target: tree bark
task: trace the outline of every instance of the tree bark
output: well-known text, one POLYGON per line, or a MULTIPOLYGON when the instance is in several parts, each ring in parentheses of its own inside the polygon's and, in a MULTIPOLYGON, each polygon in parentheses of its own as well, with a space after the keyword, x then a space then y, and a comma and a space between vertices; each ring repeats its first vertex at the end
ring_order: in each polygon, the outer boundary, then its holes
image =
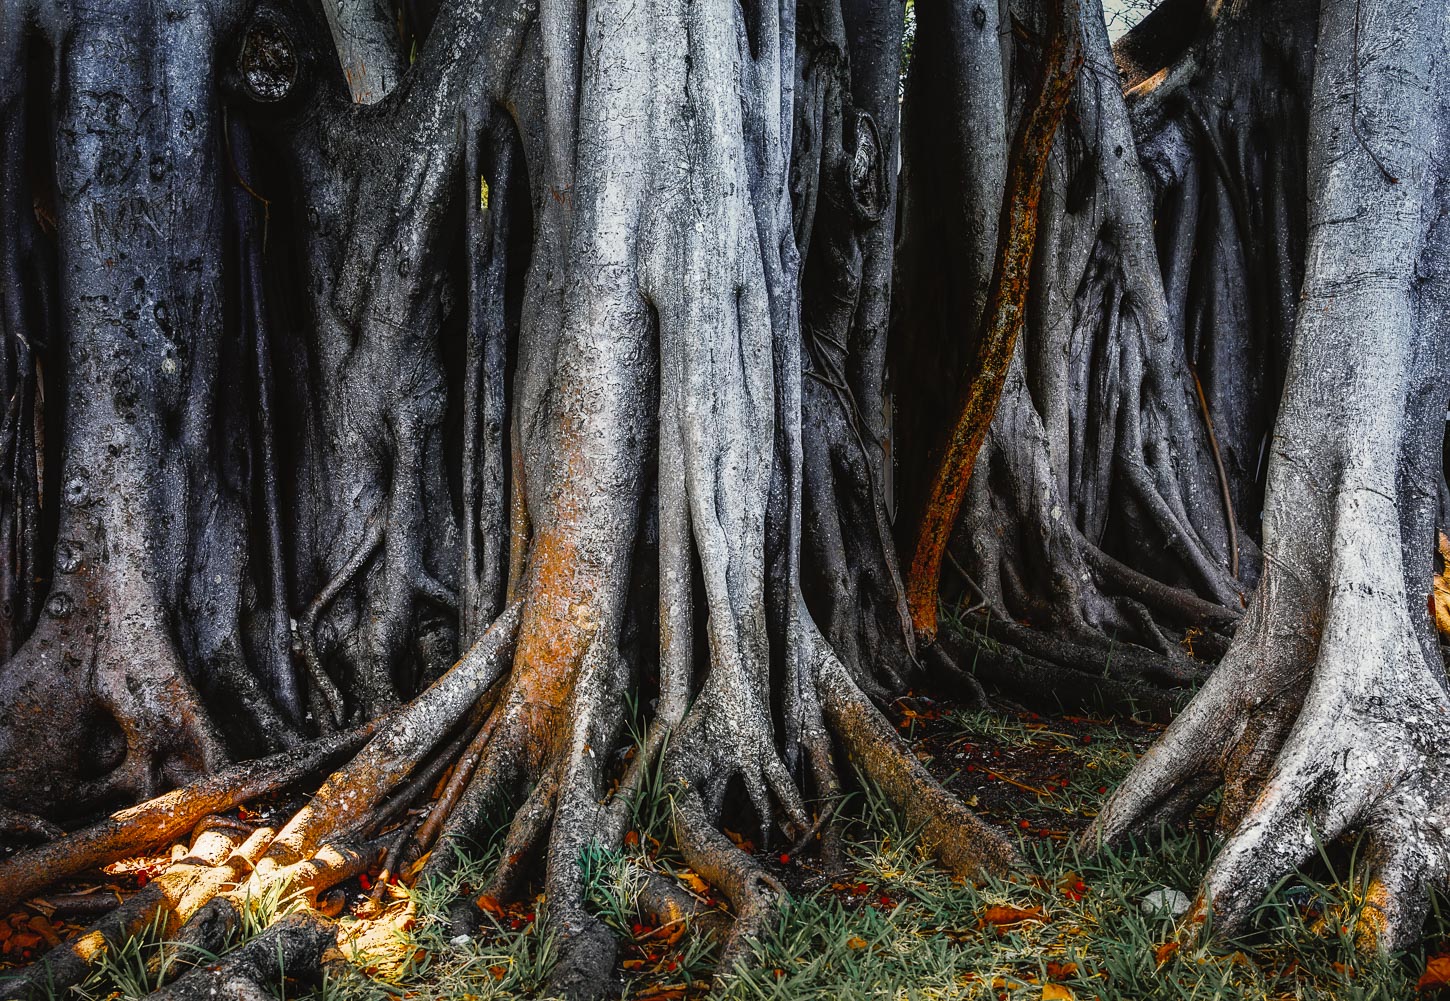
POLYGON ((1445 754, 1437 737, 1450 712, 1443 665, 1427 611, 1438 504, 1446 358, 1439 332, 1445 319, 1445 177, 1436 165, 1448 133, 1442 54, 1450 24, 1440 5, 1404 3, 1369 10, 1349 0, 1323 5, 1314 75, 1309 151, 1311 203, 1305 275, 1268 466, 1264 519, 1264 573, 1247 618, 1215 676, 1114 795, 1089 837, 1111 839, 1191 804, 1211 786, 1225 785, 1220 821, 1229 838, 1206 876, 1197 916, 1213 911, 1216 929, 1235 931, 1273 881, 1315 851, 1315 843, 1358 829, 1369 833, 1371 882, 1360 936, 1392 949, 1409 941, 1423 920, 1430 888, 1446 878, 1445 754))

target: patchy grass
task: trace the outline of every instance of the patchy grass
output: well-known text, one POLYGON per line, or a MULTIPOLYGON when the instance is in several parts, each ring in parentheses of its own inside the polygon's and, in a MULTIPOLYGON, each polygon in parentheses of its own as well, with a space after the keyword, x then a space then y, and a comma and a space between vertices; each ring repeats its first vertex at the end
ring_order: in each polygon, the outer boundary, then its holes
MULTIPOLYGON (((1110 789, 1157 733, 1154 726, 1129 720, 967 711, 919 696, 896 704, 901 731, 936 775, 979 812, 1015 833, 1030 869, 1012 879, 964 885, 940 872, 912 830, 868 787, 843 808, 850 820, 845 871, 825 873, 813 858, 762 852, 762 861, 791 891, 776 922, 750 947, 747 962, 721 985, 711 986, 715 945, 709 936, 681 926, 654 927, 637 904, 647 876, 670 878, 712 907, 724 907, 670 849, 667 833, 669 790, 658 784, 640 801, 624 851, 587 856, 591 904, 621 939, 621 997, 643 1001, 704 997, 727 999, 981 998, 999 1001, 1194 999, 1404 999, 1433 996, 1450 964, 1450 916, 1436 907, 1423 944, 1403 955, 1385 958, 1359 955, 1353 944, 1361 891, 1356 844, 1325 845, 1314 865, 1279 886, 1260 910, 1254 930, 1241 941, 1201 946, 1177 944, 1172 917, 1143 906, 1148 895, 1172 890, 1191 896, 1214 848, 1210 803, 1186 826, 1125 852, 1082 858, 1074 842, 1110 789)), ((482 885, 495 857, 484 846, 447 882, 393 890, 379 916, 350 920, 348 938, 316 997, 330 1001, 539 998, 556 953, 542 896, 503 905, 485 900, 485 928, 475 937, 451 934, 448 904, 482 885)), ((140 936, 115 953, 78 995, 86 1001, 138 998, 154 987, 177 950, 153 936, 140 936)), ((259 900, 251 934, 287 902, 259 900)))

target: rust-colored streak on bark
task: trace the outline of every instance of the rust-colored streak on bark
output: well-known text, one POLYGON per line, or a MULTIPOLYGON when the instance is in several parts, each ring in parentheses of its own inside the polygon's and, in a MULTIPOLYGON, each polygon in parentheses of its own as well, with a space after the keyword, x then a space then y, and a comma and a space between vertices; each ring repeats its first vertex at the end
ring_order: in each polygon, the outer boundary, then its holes
POLYGON ((514 668, 499 708, 516 713, 522 728, 524 753, 538 767, 553 753, 584 656, 597 630, 602 582, 608 575, 596 549, 581 537, 592 516, 588 492, 596 481, 584 450, 585 430, 569 425, 560 439, 566 467, 548 522, 537 525, 529 549, 523 592, 526 596, 514 668))
POLYGON ((1050 11, 1049 33, 1043 55, 1043 70, 1035 95, 1010 152, 996 259, 983 318, 983 328, 975 358, 976 377, 965 387, 956 419, 947 438, 921 519, 907 581, 907 596, 914 629, 925 643, 935 639, 941 562, 981 447, 998 404, 1025 315, 1036 236, 1038 208, 1044 174, 1055 134, 1064 116, 1081 58, 1077 0, 1061 0, 1058 10, 1050 11))

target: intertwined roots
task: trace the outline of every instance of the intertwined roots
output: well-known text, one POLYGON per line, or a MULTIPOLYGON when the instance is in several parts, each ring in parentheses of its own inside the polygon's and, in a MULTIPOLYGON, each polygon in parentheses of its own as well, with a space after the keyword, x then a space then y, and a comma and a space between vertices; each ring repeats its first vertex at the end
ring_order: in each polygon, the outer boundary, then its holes
POLYGON ((577 997, 599 992, 613 966, 614 943, 599 921, 585 911, 582 860, 590 845, 619 846, 646 773, 659 765, 672 781, 675 839, 687 863, 729 896, 737 919, 726 934, 723 964, 734 963, 740 942, 768 916, 779 888, 760 866, 717 829, 727 784, 741 779, 764 828, 774 823, 799 844, 823 834, 839 784, 831 760, 831 734, 864 773, 883 788, 955 873, 1003 872, 1015 859, 1011 847, 936 784, 823 643, 815 643, 808 659, 810 691, 820 707, 820 730, 807 736, 808 768, 820 798, 809 804, 770 736, 766 707, 724 684, 669 731, 658 724, 620 774, 610 771, 624 712, 619 662, 585 655, 545 676, 518 659, 521 608, 514 604, 443 678, 393 716, 280 755, 235 766, 0 863, 0 900, 12 904, 65 877, 189 835, 190 852, 79 937, 54 949, 9 986, 15 996, 36 996, 80 982, 106 950, 147 929, 210 952, 225 946, 251 900, 289 898, 299 909, 215 965, 181 976, 163 994, 204 997, 217 989, 239 997, 265 996, 264 982, 278 975, 278 954, 290 978, 317 971, 344 902, 338 885, 377 865, 421 878, 444 874, 457 858, 449 843, 476 835, 487 801, 527 790, 504 837, 501 860, 482 892, 500 899, 516 892, 531 859, 542 856, 549 914, 564 944, 552 986, 577 997), (251 826, 219 815, 251 800, 304 782, 335 767, 305 805, 278 829, 251 826))

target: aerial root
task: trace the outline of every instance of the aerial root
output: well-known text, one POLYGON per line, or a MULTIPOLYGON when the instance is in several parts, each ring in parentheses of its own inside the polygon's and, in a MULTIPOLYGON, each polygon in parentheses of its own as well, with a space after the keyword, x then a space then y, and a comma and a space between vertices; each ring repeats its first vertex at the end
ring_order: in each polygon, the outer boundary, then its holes
POLYGON ((326 706, 327 712, 319 715, 319 722, 335 727, 341 726, 345 717, 346 708, 341 693, 324 668, 317 650, 316 633, 318 622, 322 614, 362 570, 382 541, 384 533, 384 518, 374 515, 367 523, 362 540, 341 569, 323 587, 304 610, 296 626, 296 639, 309 675, 326 706))

